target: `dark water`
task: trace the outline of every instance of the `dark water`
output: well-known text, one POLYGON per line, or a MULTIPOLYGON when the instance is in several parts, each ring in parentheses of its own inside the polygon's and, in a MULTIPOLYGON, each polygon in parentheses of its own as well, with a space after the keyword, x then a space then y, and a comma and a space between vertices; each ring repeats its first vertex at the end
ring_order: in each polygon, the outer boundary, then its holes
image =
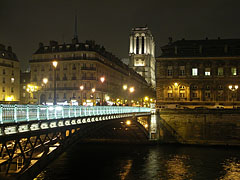
POLYGON ((71 180, 75 179, 92 180, 189 180, 240 180, 240 148, 207 147, 167 145, 152 146, 126 145, 81 144, 77 144, 76 146, 70 149, 49 165, 42 173, 38 175, 37 180, 71 180))

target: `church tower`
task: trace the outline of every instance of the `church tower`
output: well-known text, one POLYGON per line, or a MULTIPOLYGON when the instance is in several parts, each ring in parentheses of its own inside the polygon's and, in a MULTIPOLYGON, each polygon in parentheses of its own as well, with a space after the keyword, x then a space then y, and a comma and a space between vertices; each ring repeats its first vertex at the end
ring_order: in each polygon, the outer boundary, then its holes
POLYGON ((151 84, 154 89, 155 89, 156 85, 155 76, 155 44, 151 32, 148 28, 147 26, 143 27, 137 27, 132 29, 130 36, 129 58, 129 67, 133 69, 138 73, 143 76, 148 83, 151 84))

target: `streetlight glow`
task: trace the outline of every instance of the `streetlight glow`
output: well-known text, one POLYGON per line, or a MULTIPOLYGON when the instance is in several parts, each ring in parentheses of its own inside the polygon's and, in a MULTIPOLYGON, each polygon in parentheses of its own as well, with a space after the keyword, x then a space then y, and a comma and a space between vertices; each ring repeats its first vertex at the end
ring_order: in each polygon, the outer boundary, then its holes
POLYGON ((92 88, 92 92, 94 93, 95 92, 95 88, 92 88))
POLYGON ((123 85, 123 89, 125 90, 129 87, 127 85, 123 85))
POLYGON ((105 81, 105 77, 101 76, 103 77, 100 77, 100 81, 103 83, 105 81))
POLYGON ((55 69, 57 67, 58 63, 57 61, 53 61, 52 64, 54 67, 55 69))
POLYGON ((84 88, 84 86, 82 84, 80 87, 81 92, 84 88))
POLYGON ((43 83, 46 85, 48 83, 48 79, 47 78, 43 78, 43 83))
POLYGON ((130 93, 133 93, 135 91, 134 87, 130 87, 129 90, 130 93))

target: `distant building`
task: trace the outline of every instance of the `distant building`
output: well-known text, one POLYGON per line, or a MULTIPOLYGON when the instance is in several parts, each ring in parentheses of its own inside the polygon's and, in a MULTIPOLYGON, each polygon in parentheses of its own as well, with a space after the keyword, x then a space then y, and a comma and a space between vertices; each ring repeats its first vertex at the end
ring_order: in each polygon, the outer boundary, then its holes
POLYGON ((20 99, 20 88, 20 72, 19 61, 15 53, 13 52, 11 47, 5 48, 5 46, 1 44, 0 45, 0 103, 14 104, 19 103, 20 99))
MULTIPOLYGON (((34 103, 33 98, 31 98, 31 92, 27 89, 29 88, 28 85, 30 85, 30 81, 31 79, 30 74, 31 76, 30 71, 24 71, 26 72, 21 72, 20 75, 20 104, 29 104, 34 103)), ((37 99, 35 99, 35 102, 37 102, 37 99)))
POLYGON ((231 107, 233 104, 240 105, 240 80, 239 82, 240 74, 240 39, 220 39, 212 40, 208 39, 204 40, 179 40, 174 42, 173 43, 171 37, 168 45, 161 47, 162 55, 156 58, 157 64, 156 78, 157 82, 156 93, 157 91, 157 106, 159 107, 165 104, 179 104, 183 106, 203 106, 201 105, 207 106, 222 105, 231 107))
POLYGON ((143 76, 148 83, 149 83, 154 89, 156 85, 155 78, 155 45, 153 37, 150 30, 149 30, 147 26, 143 27, 137 27, 132 29, 130 36, 129 57, 129 67, 133 69, 142 76, 143 76))
POLYGON ((129 65, 129 58, 122 58, 121 60, 124 64, 129 65))
POLYGON ((57 103, 72 102, 78 102, 78 104, 96 104, 103 99, 104 101, 108 98, 113 99, 127 99, 129 96, 129 92, 123 90, 123 85, 134 86, 135 90, 131 97, 137 99, 139 92, 149 87, 145 79, 127 66, 122 61, 112 54, 106 51, 104 47, 96 44, 94 41, 87 41, 84 43, 79 43, 76 36, 70 44, 57 44, 59 43, 51 40, 49 45, 44 45, 40 42, 39 47, 30 60, 31 74, 31 83, 43 88, 38 91, 36 96, 40 100, 37 102, 41 104, 45 102, 53 103, 54 77, 54 69, 52 63, 53 60, 57 60, 58 64, 56 69, 57 91, 57 103), (43 86, 43 79, 48 78, 48 83, 43 86), (106 79, 103 83, 99 80, 102 76, 106 79), (83 86, 83 90, 80 90, 80 86, 83 86), (96 89, 93 93, 92 89, 96 89))

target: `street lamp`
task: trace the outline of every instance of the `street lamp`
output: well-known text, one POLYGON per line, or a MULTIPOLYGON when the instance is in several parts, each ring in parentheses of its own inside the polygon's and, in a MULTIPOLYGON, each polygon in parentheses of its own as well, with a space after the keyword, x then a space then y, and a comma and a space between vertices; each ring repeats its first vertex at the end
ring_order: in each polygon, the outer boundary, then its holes
POLYGON ((132 106, 132 104, 131 95, 135 90, 133 86, 129 88, 130 96, 130 102, 132 106))
POLYGON ((53 105, 54 105, 58 104, 56 102, 56 70, 58 63, 57 61, 53 61, 52 64, 54 68, 54 101, 53 105))
POLYGON ((84 89, 84 86, 82 85, 80 86, 81 96, 81 105, 83 105, 83 97, 82 93, 84 89))
POLYGON ((45 95, 45 97, 44 102, 46 106, 46 86, 48 82, 48 79, 47 78, 43 78, 43 81, 45 93, 44 92, 45 95))
POLYGON ((101 78, 100 76, 101 86, 101 104, 103 107, 103 84, 105 80, 105 77, 103 75, 101 78))
POLYGON ((94 94, 96 90, 97 89, 93 88, 91 90, 93 94, 93 106, 94 104, 94 94))
POLYGON ((233 106, 233 110, 234 108, 234 92, 237 91, 238 87, 238 85, 229 85, 228 87, 230 88, 228 89, 232 91, 232 96, 233 106))
MULTIPOLYGON (((125 83, 123 86, 123 90, 126 91, 128 87, 125 83)), ((124 96, 124 105, 125 103, 125 94, 124 96)))

